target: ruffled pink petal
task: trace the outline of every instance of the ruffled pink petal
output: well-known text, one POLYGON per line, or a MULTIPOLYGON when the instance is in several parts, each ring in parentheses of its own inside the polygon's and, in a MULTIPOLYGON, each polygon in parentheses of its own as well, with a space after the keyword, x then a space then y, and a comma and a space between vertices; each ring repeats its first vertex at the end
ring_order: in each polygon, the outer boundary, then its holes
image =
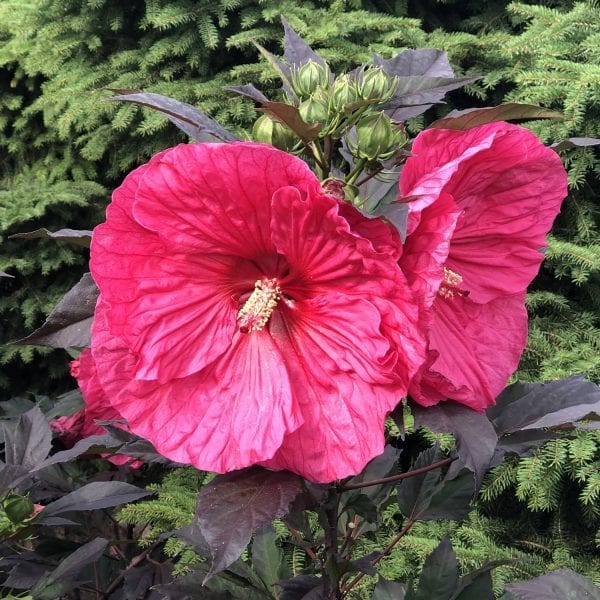
POLYGON ((250 258, 273 250, 270 235, 270 199, 278 189, 285 186, 296 186, 305 191, 319 188, 318 180, 303 161, 269 146, 247 143, 201 144, 181 145, 165 153, 143 173, 137 193, 133 211, 135 219, 143 226, 158 233, 166 246, 250 258))
POLYGON ((91 271, 111 311, 110 328, 114 335, 121 337, 138 356, 136 376, 143 379, 156 379, 162 382, 175 377, 181 377, 199 371, 223 352, 228 345, 235 326, 237 304, 232 300, 227 281, 232 271, 237 269, 237 259, 219 254, 205 255, 194 252, 184 253, 166 249, 157 234, 142 227, 133 218, 131 212, 137 188, 141 178, 150 166, 144 165, 127 177, 123 185, 114 193, 112 202, 107 211, 107 222, 97 227, 93 236, 91 254, 91 271))
POLYGON ((274 317, 270 330, 285 359, 296 404, 303 420, 302 427, 286 435, 279 450, 271 460, 263 461, 263 465, 270 468, 291 470, 314 482, 327 482, 357 473, 375 456, 384 451, 384 418, 401 400, 405 392, 402 382, 390 372, 390 345, 381 334, 379 312, 369 301, 356 299, 349 301, 344 295, 332 295, 323 300, 313 301, 296 315, 286 310, 274 317))
MULTIPOLYGON (((106 434, 105 428, 97 424, 97 421, 122 421, 122 417, 110 403, 100 383, 95 362, 90 349, 86 348, 77 359, 71 362, 71 374, 76 377, 86 406, 69 417, 59 417, 51 422, 52 429, 58 433, 63 443, 69 447, 74 445, 79 440, 94 435, 106 434)), ((134 468, 140 468, 143 463, 126 455, 114 454, 102 454, 108 461, 116 465, 122 465, 127 464, 134 468)))
POLYGON ((358 236, 370 241, 376 251, 382 253, 386 253, 395 260, 399 259, 402 252, 402 244, 398 232, 394 226, 379 218, 367 218, 346 201, 339 202, 339 215, 347 221, 352 231, 358 236))
POLYGON ((334 198, 322 195, 304 196, 294 187, 281 188, 274 196, 272 206, 271 236, 277 252, 285 257, 290 267, 291 274, 283 284, 293 297, 295 292, 301 296, 325 293, 334 290, 352 295, 383 296, 391 289, 405 284, 405 280, 396 262, 394 253, 378 252, 370 240, 359 235, 352 230, 348 221, 339 214, 339 204, 334 198))
POLYGON ((290 266, 290 275, 282 281, 283 293, 294 298, 328 297, 333 293, 345 293, 349 305, 361 299, 367 299, 378 309, 381 320, 380 330, 389 341, 396 357, 396 373, 405 386, 425 358, 425 333, 419 329, 419 308, 412 291, 397 263, 395 250, 381 251, 393 238, 385 224, 369 226, 368 230, 376 232, 375 243, 359 235, 360 219, 352 218, 352 225, 340 215, 337 201, 327 196, 310 196, 303 198, 293 188, 283 188, 274 196, 272 212, 272 238, 279 253, 285 256, 290 266))
POLYGON ((400 180, 400 194, 404 197, 416 197, 409 204, 409 213, 407 223, 407 235, 410 236, 418 226, 424 211, 437 201, 442 192, 449 192, 448 186, 455 180, 463 164, 473 160, 482 152, 488 150, 494 143, 494 131, 484 132, 472 140, 471 144, 457 144, 446 146, 444 138, 437 140, 437 133, 444 130, 425 130, 415 138, 411 151, 412 155, 407 161, 402 170, 400 180), (439 147, 430 147, 424 139, 429 132, 434 132, 434 143, 440 143, 439 147))
POLYGON ((444 278, 444 269, 450 248, 450 241, 454 233, 457 222, 462 212, 449 194, 442 192, 437 199, 428 209, 423 212, 416 228, 411 235, 407 237, 400 262, 400 266, 413 290, 416 298, 421 304, 422 311, 427 314, 437 296, 440 285, 444 278))
POLYGON ((430 344, 430 356, 428 362, 411 384, 410 394, 420 405, 429 406, 449 398, 479 411, 493 405, 496 397, 503 389, 512 373, 516 370, 527 339, 527 314, 522 293, 498 298, 485 304, 478 304, 467 298, 456 297, 447 299, 439 298, 434 305, 430 344))
POLYGON ((194 465, 199 469, 222 472, 246 467, 274 454, 286 433, 298 427, 302 421, 293 406, 287 372, 280 353, 265 330, 247 335, 236 333, 229 349, 212 364, 198 374, 160 384, 130 379, 136 359, 127 348, 108 332, 106 325, 106 312, 99 306, 94 323, 94 355, 99 367, 104 388, 112 403, 127 421, 131 431, 150 440, 161 454, 175 461, 194 465))
POLYGON ((536 274, 543 257, 540 250, 545 246, 545 238, 567 192, 567 179, 558 154, 546 147, 528 130, 508 123, 494 123, 466 131, 428 130, 418 135, 413 147, 414 157, 409 158, 402 174, 402 189, 418 190, 426 183, 439 180, 439 190, 451 194, 458 206, 464 213, 455 230, 450 249, 447 266, 462 277, 473 301, 485 303, 500 295, 509 295, 523 292, 536 274), (448 165, 453 165, 453 172, 448 179, 448 165))
POLYGON ((78 440, 83 438, 82 432, 84 424, 85 414, 85 409, 81 409, 68 416, 62 416, 52 419, 50 423, 51 428, 58 436, 67 447, 73 446, 78 440))

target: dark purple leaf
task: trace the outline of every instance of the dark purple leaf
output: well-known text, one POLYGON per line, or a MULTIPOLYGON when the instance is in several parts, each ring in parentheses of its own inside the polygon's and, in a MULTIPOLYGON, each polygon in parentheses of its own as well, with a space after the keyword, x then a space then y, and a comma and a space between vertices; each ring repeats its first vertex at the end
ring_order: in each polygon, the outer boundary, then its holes
POLYGON ((426 408, 411 403, 411 408, 415 421, 415 427, 424 427, 436 432, 452 433, 455 437, 457 444, 457 453, 462 463, 475 474, 477 486, 481 483, 484 474, 489 467, 498 439, 495 429, 487 416, 459 404, 451 402, 447 402, 426 408))
POLYGON ((240 95, 248 97, 261 104, 269 101, 270 100, 252 84, 246 84, 239 86, 226 86, 224 89, 240 95))
POLYGON ((563 568, 545 574, 525 582, 507 584, 505 587, 512 596, 520 600, 600 600, 600 588, 590 580, 569 569, 563 568))
MULTIPOLYGON (((442 478, 441 468, 407 478, 401 481, 397 488, 398 505, 404 514, 414 520, 459 519, 463 518, 468 514, 475 491, 475 485, 473 476, 471 472, 462 468, 462 464, 455 462, 442 478)), ((439 450, 435 447, 420 453, 412 468, 416 469, 430 465, 440 460, 439 450)))
POLYGON ((600 139, 595 138, 579 137, 573 137, 551 145, 550 147, 559 152, 568 149, 600 145, 600 139))
POLYGON ((127 569, 124 575, 123 592, 124 599, 129 600, 142 600, 146 597, 150 589, 155 582, 154 578, 155 566, 150 564, 146 564, 140 567, 127 569))
POLYGON ((80 525, 77 522, 72 520, 61 517, 47 517, 41 522, 36 521, 36 525, 47 527, 52 527, 70 525, 80 525))
POLYGON ((108 100, 129 102, 148 107, 163 113, 180 129, 196 142, 219 141, 226 142, 235 141, 239 139, 212 119, 191 105, 159 94, 117 89, 111 90, 120 94, 108 100))
POLYGON ((0 271, 0 277, 14 278, 14 276, 7 273, 3 271, 0 271))
POLYGON ((60 395, 48 410, 43 411, 46 417, 49 421, 55 418, 66 415, 68 416, 73 414, 85 406, 81 392, 78 387, 60 395))
MULTIPOLYGON (((377 507, 371 499, 363 493, 353 492, 345 504, 343 509, 353 511, 351 512, 360 516, 369 523, 376 523, 379 515, 377 507)), ((377 488, 381 486, 373 486, 377 488)))
POLYGON ((563 119, 564 115, 552 110, 533 105, 513 103, 506 103, 495 107, 491 107, 468 109, 460 111, 453 111, 444 118, 434 122, 428 127, 435 128, 458 130, 464 130, 481 125, 496 121, 526 120, 535 119, 563 119))
MULTIPOLYGON (((18 417, 32 409, 36 404, 34 401, 28 398, 18 396, 6 400, 2 400, 0 404, 0 414, 3 419, 14 417, 18 417)), ((6 424, 5 420, 4 424, 6 424)))
POLYGON ((500 559, 484 563, 481 567, 468 573, 460 579, 458 590, 453 600, 494 600, 494 596, 491 572, 494 568, 504 565, 521 563, 523 559, 500 559))
POLYGON ((177 530, 163 534, 166 537, 174 537, 183 541, 189 545, 198 555, 209 558, 210 556, 210 548, 201 532, 197 517, 196 516, 191 524, 177 530))
POLYGON ((82 348, 88 346, 90 342, 90 333, 95 307, 99 292, 89 273, 85 273, 79 282, 63 297, 50 314, 44 324, 28 336, 12 343, 19 345, 37 345, 50 346, 56 348, 82 348))
POLYGON ((495 406, 488 408, 487 413, 499 435, 526 429, 535 429, 553 427, 573 427, 578 421, 590 417, 600 418, 600 388, 595 384, 585 380, 580 374, 564 379, 540 384, 516 383, 509 386, 498 396, 495 406))
POLYGON ((305 600, 311 592, 317 594, 316 598, 323 598, 323 600, 327 597, 323 585, 323 579, 313 575, 300 575, 291 579, 280 582, 282 588, 282 592, 279 596, 279 600, 305 600))
POLYGON ((455 76, 449 62, 447 54, 443 51, 436 49, 424 48, 426 49, 406 50, 389 59, 384 59, 378 55, 373 55, 373 62, 374 66, 383 68, 386 73, 393 76, 403 77, 410 76, 426 76, 433 77, 454 78, 455 76))
POLYGON ((8 237, 12 238, 29 239, 53 239, 59 241, 64 241, 76 245, 84 247, 89 247, 91 241, 92 231, 86 230, 61 229, 55 232, 52 232, 44 228, 41 228, 34 231, 14 234, 8 237))
MULTIPOLYGON (((404 479, 397 485, 397 496, 399 507, 404 515, 414 520, 418 520, 426 511, 429 506, 430 502, 440 478, 440 471, 436 469, 421 474, 404 479)), ((421 468, 429 465, 440 460, 439 448, 437 446, 420 453, 413 465, 413 470, 421 468)))
POLYGON ((174 465, 175 463, 169 459, 159 454, 154 447, 149 441, 139 437, 115 425, 115 422, 109 422, 97 421, 98 424, 105 428, 110 435, 116 440, 123 444, 119 453, 125 455, 141 460, 146 463, 153 463, 174 465))
POLYGON ((391 201, 397 198, 399 194, 399 178, 400 172, 397 168, 395 171, 387 171, 383 174, 372 177, 359 186, 359 196, 364 199, 367 207, 376 206, 381 203, 391 201))
POLYGON ((199 572, 195 571, 187 575, 177 578, 173 581, 165 584, 155 585, 153 589, 159 592, 162 598, 169 600, 232 600, 232 595, 227 592, 216 591, 203 586, 202 581, 205 572, 199 572))
MULTIPOLYGON (((369 481, 377 480, 388 476, 395 473, 401 451, 390 445, 386 445, 383 453, 370 461, 362 472, 344 482, 345 485, 352 485, 369 481)), ((377 507, 384 503, 393 491, 389 485, 374 485, 359 490, 359 492, 368 498, 377 507)))
POLYGON ((305 142, 314 140, 318 137, 318 133, 321 127, 319 124, 309 124, 304 121, 300 115, 299 109, 291 105, 280 102, 273 102, 269 101, 264 103, 258 110, 267 114, 273 119, 282 123, 299 136, 305 142))
POLYGON ((29 470, 20 465, 6 464, 0 462, 0 497, 4 496, 10 489, 16 489, 30 477, 29 470))
POLYGON ((31 594, 37 599, 42 600, 52 600, 62 595, 67 591, 76 585, 75 579, 81 572, 84 567, 96 561, 103 553, 109 541, 103 538, 96 538, 80 547, 61 562, 55 570, 38 582, 36 586, 31 590, 31 594))
POLYGON ((480 574, 475 578, 466 586, 460 588, 461 590, 459 594, 455 596, 455 600, 494 600, 495 597, 493 589, 493 585, 491 573, 489 571, 480 574))
POLYGON ((258 43, 254 42, 255 45, 263 57, 268 61, 278 74, 282 80, 282 87, 285 93, 297 104, 298 102, 298 98, 291 86, 291 68, 285 63, 281 61, 258 43))
POLYGON ((404 584, 396 581, 390 581, 385 579, 380 575, 373 594, 372 600, 404 600, 406 591, 404 584))
POLYGON ((8 428, 4 429, 5 457, 6 464, 19 465, 29 470, 34 468, 46 458, 51 448, 52 431, 44 415, 38 407, 35 407, 21 416, 13 432, 8 428))
POLYGON ((545 429, 536 429, 530 430, 518 431, 503 435, 499 438, 494 457, 489 467, 495 466, 501 462, 505 454, 515 454, 521 456, 529 455, 530 451, 542 445, 549 440, 558 438, 561 434, 545 429))
POLYGON ((380 206, 373 214, 373 216, 383 218, 392 224, 397 231, 402 241, 406 240, 406 235, 408 212, 408 204, 404 203, 394 202, 380 206))
POLYGON ((10 571, 8 578, 3 582, 3 586, 19 589, 31 589, 36 585, 49 570, 48 564, 44 562, 36 562, 36 558, 40 559, 31 552, 29 556, 24 556, 23 560, 14 566, 10 571))
POLYGON ((373 561, 380 558, 383 553, 376 551, 367 555, 354 560, 348 562, 351 571, 357 571, 365 574, 371 576, 377 576, 377 571, 373 564, 373 561))
POLYGON ((448 92, 477 81, 478 77, 457 78, 439 77, 408 76, 400 78, 398 85, 392 98, 381 107, 394 121, 402 121, 420 115, 434 104, 439 103, 448 92))
POLYGON ((414 595, 414 600, 451 600, 458 586, 459 578, 458 567, 458 563, 449 538, 444 537, 438 546, 425 560, 416 591, 414 595))
POLYGON ((121 442, 108 434, 100 434, 87 437, 80 440, 71 448, 63 451, 58 452, 37 465, 33 471, 38 471, 51 465, 67 462, 86 453, 98 453, 108 448, 112 448, 121 447, 121 442))
POLYGON ((93 482, 85 485, 49 504, 40 512, 41 521, 46 517, 74 511, 85 511, 111 507, 134 501, 152 494, 153 493, 124 482, 109 481, 107 482, 93 482))
POLYGON ((281 20, 284 27, 284 38, 283 42, 284 52, 284 62, 297 71, 305 63, 312 61, 320 65, 324 68, 329 71, 330 83, 333 83, 333 76, 329 70, 326 62, 296 33, 282 15, 281 20))
POLYGON ((476 489, 472 472, 466 469, 457 461, 452 465, 447 473, 436 487, 426 510, 420 517, 421 520, 438 520, 442 519, 457 520, 465 518, 471 509, 476 489))
POLYGON ((165 585, 157 585, 153 588, 161 593, 162 597, 176 600, 272 600, 272 594, 265 591, 260 579, 255 575, 247 565, 241 561, 237 561, 230 569, 211 578, 207 585, 203 583, 209 568, 205 565, 194 565, 194 571, 165 585), (260 586, 259 590, 256 585, 260 586))
POLYGON ((277 537, 274 528, 270 524, 263 527, 256 532, 252 545, 252 568, 264 583, 265 587, 268 592, 273 592, 275 586, 279 580, 283 578, 281 573, 282 567, 285 564, 282 551, 277 542, 277 537))
POLYGON ((218 476, 199 492, 196 512, 202 533, 210 548, 213 561, 207 579, 231 565, 241 554, 249 543, 252 532, 287 514, 290 504, 304 489, 303 480, 299 477, 286 471, 274 472, 255 467, 218 476))

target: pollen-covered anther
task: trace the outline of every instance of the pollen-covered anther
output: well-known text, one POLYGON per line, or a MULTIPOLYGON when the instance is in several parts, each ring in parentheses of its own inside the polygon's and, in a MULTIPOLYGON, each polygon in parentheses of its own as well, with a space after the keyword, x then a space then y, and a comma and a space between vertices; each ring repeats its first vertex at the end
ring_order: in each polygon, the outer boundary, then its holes
POLYGON ((460 289, 458 286, 463 282, 462 276, 455 272, 445 267, 444 268, 444 279, 438 291, 438 295, 446 299, 455 297, 456 296, 463 297, 468 295, 469 291, 460 289))
POLYGON ((280 298, 281 290, 276 279, 269 279, 265 278, 256 281, 254 289, 250 296, 238 312, 237 317, 240 332, 245 333, 262 330, 266 325, 280 298))

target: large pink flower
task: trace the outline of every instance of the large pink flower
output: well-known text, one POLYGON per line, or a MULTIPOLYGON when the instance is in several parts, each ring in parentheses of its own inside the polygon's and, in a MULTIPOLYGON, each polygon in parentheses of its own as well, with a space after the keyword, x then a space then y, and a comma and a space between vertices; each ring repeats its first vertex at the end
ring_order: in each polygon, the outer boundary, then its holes
POLYGON ((417 327, 418 311, 412 292, 397 264, 398 250, 389 228, 382 222, 368 220, 324 193, 315 177, 304 162, 268 146, 238 143, 182 145, 158 155, 129 175, 113 197, 105 222, 94 230, 91 271, 101 291, 92 336, 92 349, 103 390, 134 432, 150 440, 167 458, 221 473, 258 463, 276 469, 288 469, 314 481, 325 482, 359 472, 369 460, 383 450, 383 420, 406 393, 408 384, 425 357, 425 341, 417 327))
MULTIPOLYGON (((87 437, 106 433, 106 429, 97 423, 97 421, 122 421, 122 417, 109 402, 99 381, 95 363, 90 349, 85 349, 76 360, 71 361, 70 366, 71 375, 76 378, 82 394, 85 406, 72 415, 59 417, 51 421, 50 425, 66 446, 71 447, 79 440, 87 437)), ((116 454, 103 454, 110 462, 116 465, 128 464, 136 469, 143 464, 129 456, 116 454)))
POLYGON ((410 393, 421 405, 431 405, 450 398, 480 411, 491 405, 517 366, 527 338, 527 315, 524 303, 526 289, 538 271, 547 234, 567 192, 566 173, 557 154, 546 147, 527 129, 501 122, 473 128, 467 131, 427 130, 415 138, 411 154, 402 172, 400 186, 402 196, 420 196, 410 207, 408 236, 400 264, 425 306, 430 306, 428 359, 411 385, 410 393), (437 244, 437 254, 428 250, 437 237, 445 238, 446 244, 437 244), (446 219, 447 227, 439 229, 439 219, 446 219))

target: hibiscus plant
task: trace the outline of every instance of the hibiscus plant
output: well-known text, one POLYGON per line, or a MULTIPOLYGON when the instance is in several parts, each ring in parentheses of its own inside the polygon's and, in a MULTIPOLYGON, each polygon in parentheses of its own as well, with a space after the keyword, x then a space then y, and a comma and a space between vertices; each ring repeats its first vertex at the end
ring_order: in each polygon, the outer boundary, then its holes
MULTIPOLYGON (((456 78, 443 51, 409 49, 388 60, 374 54, 371 63, 339 76, 283 20, 285 53, 281 59, 258 47, 283 80, 282 100, 270 100, 251 84, 228 89, 256 101, 260 114, 249 140, 241 140, 190 105, 157 94, 121 89, 111 100, 139 103, 162 112, 195 142, 164 150, 129 174, 114 194, 105 219, 95 230, 23 233, 91 246, 90 270, 57 306, 41 328, 17 343, 67 348, 79 356, 70 364, 84 401, 69 393, 57 406, 42 404, 3 422, 5 448, 0 480, 3 560, 11 569, 3 585, 41 599, 59 597, 83 582, 100 597, 340 599, 474 600, 494 597, 491 574, 497 561, 463 573, 447 537, 429 556, 417 581, 392 581, 377 575, 377 567, 418 521, 466 517, 486 471, 508 454, 525 455, 548 440, 600 417, 600 390, 582 376, 539 384, 509 383, 527 340, 526 290, 540 268, 546 236, 567 193, 567 177, 558 154, 512 120, 561 118, 546 108, 512 104, 451 113, 412 138, 405 124, 474 78, 456 78), (186 576, 174 578, 147 562, 156 544, 117 570, 95 570, 95 584, 84 574, 101 556, 127 557, 117 544, 98 536, 53 564, 34 551, 40 529, 76 527, 79 513, 103 510, 149 496, 149 492, 122 480, 158 466, 190 465, 216 475, 201 487, 190 523, 161 537, 181 539, 200 556, 186 576), (381 528, 381 513, 394 502, 403 517, 389 543, 374 554, 360 555, 360 539, 381 528), (60 483, 74 458, 105 455, 105 468, 69 488, 60 483), (287 529, 292 544, 307 556, 303 571, 293 574, 283 556, 272 522, 287 529), (454 435, 452 446, 426 445, 421 431, 454 435), (63 449, 52 448, 53 432, 63 449)), ((593 583, 571 571, 563 570, 506 586, 503 598, 599 598, 593 583)))

